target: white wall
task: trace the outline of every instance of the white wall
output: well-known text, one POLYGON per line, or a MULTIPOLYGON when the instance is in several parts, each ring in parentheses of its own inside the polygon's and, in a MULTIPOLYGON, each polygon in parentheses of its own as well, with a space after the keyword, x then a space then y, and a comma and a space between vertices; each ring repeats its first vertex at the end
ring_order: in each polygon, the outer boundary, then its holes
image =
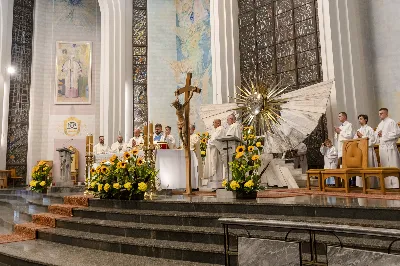
MULTIPOLYGON (((91 20, 83 16, 74 21, 64 20, 65 12, 62 6, 65 2, 47 0, 35 1, 35 19, 33 57, 32 66, 31 102, 30 117, 28 163, 28 171, 37 160, 51 160, 55 161, 53 176, 59 172, 59 166, 55 157, 55 151, 58 147, 55 143, 64 143, 72 138, 63 134, 63 121, 70 116, 76 117, 82 121, 81 128, 81 133, 73 138, 82 146, 81 142, 85 142, 85 137, 89 132, 98 137, 100 125, 94 121, 99 121, 100 111, 99 97, 100 77, 101 28, 100 11, 96 0, 90 0, 96 8, 90 9, 91 20), (54 101, 55 89, 55 47, 56 41, 92 41, 92 103, 88 105, 55 105, 54 101)), ((84 181, 84 164, 80 164, 79 180, 84 181)), ((80 155, 83 159, 85 150, 80 150, 80 155)))
POLYGON ((148 83, 148 93, 149 121, 162 124, 164 129, 168 125, 172 127, 172 132, 178 144, 177 124, 177 120, 174 109, 170 105, 175 99, 174 95, 177 85, 171 63, 177 60, 176 25, 176 9, 174 0, 152 0, 148 2, 148 83))

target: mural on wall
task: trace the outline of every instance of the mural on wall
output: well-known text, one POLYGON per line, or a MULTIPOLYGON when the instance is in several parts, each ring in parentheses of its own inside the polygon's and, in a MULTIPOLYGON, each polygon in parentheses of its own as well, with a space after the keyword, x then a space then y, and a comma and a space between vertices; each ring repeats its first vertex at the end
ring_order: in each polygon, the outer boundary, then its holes
POLYGON ((176 8, 176 16, 177 56, 177 61, 172 63, 171 66, 174 70, 176 79, 179 87, 185 86, 186 72, 193 72, 192 85, 197 86, 202 89, 202 93, 198 97, 197 95, 192 99, 191 120, 196 124, 198 129, 202 128, 198 123, 202 123, 199 114, 201 104, 212 103, 212 66, 211 43, 210 10, 210 0, 175 0, 176 8))
POLYGON ((93 30, 93 27, 97 27, 96 26, 97 17, 100 15, 99 12, 98 0, 53 0, 53 8, 55 23, 56 26, 63 26, 70 25, 75 28, 79 28, 85 30, 93 30))
POLYGON ((92 54, 91 42, 56 42, 56 75, 55 104, 91 104, 91 52, 92 54))

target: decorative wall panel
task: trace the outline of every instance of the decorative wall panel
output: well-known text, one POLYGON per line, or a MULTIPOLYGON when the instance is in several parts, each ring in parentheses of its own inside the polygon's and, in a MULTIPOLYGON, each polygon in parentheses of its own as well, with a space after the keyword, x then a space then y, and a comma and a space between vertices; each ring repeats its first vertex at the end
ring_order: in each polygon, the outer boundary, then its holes
POLYGON ((147 87, 147 48, 148 44, 147 31, 147 0, 134 0, 133 3, 133 53, 133 88, 134 128, 141 127, 144 123, 148 121, 147 87))
POLYGON ((17 72, 10 77, 9 117, 8 118, 7 155, 6 165, 7 169, 15 168, 18 176, 26 177, 27 173, 28 130, 29 126, 30 91, 31 77, 32 48, 34 9, 34 0, 15 0, 13 10, 13 21, 12 38, 11 59, 12 65, 16 68, 17 72))
MULTIPOLYGON (((279 82, 284 86, 288 86, 288 91, 299 89, 322 81, 318 20, 318 0, 239 0, 239 14, 240 66, 242 79, 263 81, 269 84, 275 84, 279 82)), ((326 117, 323 115, 317 128, 305 141, 309 151, 307 155, 310 167, 323 167, 323 158, 319 151, 320 144, 327 138, 326 117)))

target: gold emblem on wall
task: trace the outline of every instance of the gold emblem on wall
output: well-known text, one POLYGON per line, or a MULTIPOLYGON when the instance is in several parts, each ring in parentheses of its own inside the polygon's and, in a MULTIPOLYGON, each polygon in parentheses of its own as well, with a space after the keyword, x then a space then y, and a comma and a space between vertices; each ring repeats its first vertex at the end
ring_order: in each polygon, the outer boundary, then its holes
POLYGON ((77 135, 80 133, 81 125, 81 120, 75 117, 70 117, 65 120, 64 121, 64 132, 67 136, 71 136, 72 137, 77 135))

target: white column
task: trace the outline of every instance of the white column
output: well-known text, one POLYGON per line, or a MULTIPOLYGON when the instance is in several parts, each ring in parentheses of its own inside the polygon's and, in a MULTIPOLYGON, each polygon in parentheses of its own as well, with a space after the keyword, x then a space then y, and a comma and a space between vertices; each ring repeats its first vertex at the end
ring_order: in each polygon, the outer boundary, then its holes
POLYGON ((213 92, 213 104, 232 102, 236 91, 236 86, 240 85, 240 65, 238 21, 238 6, 237 1, 225 0, 211 0, 210 5, 211 36, 212 68, 213 92))
POLYGON ((133 74, 132 57, 133 59, 132 50, 132 30, 133 8, 133 4, 132 0, 126 0, 125 13, 125 35, 124 33, 125 41, 125 54, 124 58, 126 58, 125 63, 125 141, 129 141, 130 138, 133 137, 133 74))
POLYGON ((10 77, 7 71, 7 67, 11 66, 11 52, 12 34, 13 12, 13 6, 14 0, 0 0, 0 104, 1 102, 0 109, 0 169, 5 169, 6 165, 7 140, 8 128, 9 101, 10 81, 10 77))
POLYGON ((372 125, 376 122, 374 115, 376 111, 375 95, 373 85, 367 80, 373 74, 372 70, 365 61, 369 55, 366 49, 366 40, 363 34, 365 25, 363 15, 359 10, 363 2, 358 0, 319 0, 319 18, 321 47, 322 67, 324 75, 324 80, 335 79, 335 87, 332 92, 330 103, 327 113, 329 137, 333 137, 333 125, 338 125, 337 118, 338 112, 343 111, 347 112, 349 120, 356 128, 358 124, 357 117, 361 113, 370 115, 370 121, 372 125))

